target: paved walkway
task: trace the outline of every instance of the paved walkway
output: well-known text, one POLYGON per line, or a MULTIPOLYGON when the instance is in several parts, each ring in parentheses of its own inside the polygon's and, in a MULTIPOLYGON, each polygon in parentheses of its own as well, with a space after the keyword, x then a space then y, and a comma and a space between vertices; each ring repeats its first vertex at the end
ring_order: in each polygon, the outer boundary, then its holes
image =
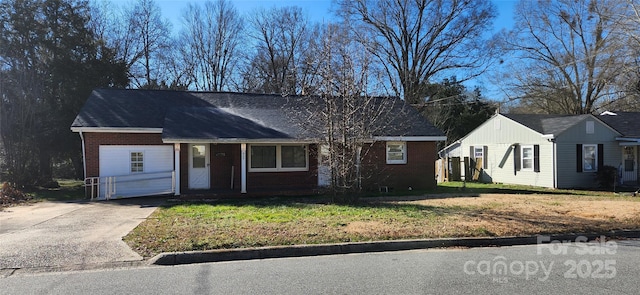
POLYGON ((163 200, 152 198, 138 198, 134 199, 99 202, 44 202, 31 205, 6 208, 0 212, 0 269, 6 268, 13 269, 19 268, 60 267, 86 265, 128 261, 139 261, 144 259, 131 249, 122 241, 123 237, 153 212, 163 200))

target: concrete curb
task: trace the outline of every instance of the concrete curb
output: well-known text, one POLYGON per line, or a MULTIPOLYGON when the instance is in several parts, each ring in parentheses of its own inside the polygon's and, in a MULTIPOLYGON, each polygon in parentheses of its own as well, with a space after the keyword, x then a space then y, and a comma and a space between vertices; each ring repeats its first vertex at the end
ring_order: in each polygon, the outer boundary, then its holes
POLYGON ((588 233, 548 235, 540 235, 516 237, 507 237, 457 238, 431 239, 362 242, 346 243, 306 245, 280 246, 237 249, 227 249, 215 250, 161 253, 150 259, 148 263, 158 265, 174 265, 213 262, 275 258, 313 256, 358 253, 408 250, 451 247, 475 247, 498 246, 530 245, 540 243, 539 238, 543 236, 549 237, 549 241, 543 242, 556 241, 569 241, 574 242, 579 237, 586 237, 589 241, 602 236, 609 238, 640 238, 640 229, 631 231, 612 231, 596 233, 588 233))

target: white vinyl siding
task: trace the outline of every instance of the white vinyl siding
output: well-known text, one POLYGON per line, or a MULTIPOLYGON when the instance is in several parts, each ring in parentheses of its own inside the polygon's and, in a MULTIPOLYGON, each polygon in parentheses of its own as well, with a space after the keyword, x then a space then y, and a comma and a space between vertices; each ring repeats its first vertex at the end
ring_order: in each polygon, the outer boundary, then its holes
MULTIPOLYGON (((594 130, 593 134, 586 134, 585 129, 586 121, 565 131, 557 139, 557 162, 558 188, 585 188, 597 186, 597 184, 594 180, 594 174, 586 171, 577 172, 577 152, 576 145, 580 144, 583 145, 582 150, 584 149, 584 145, 596 145, 601 144, 603 148, 603 158, 601 160, 604 165, 619 167, 621 149, 618 143, 615 139, 618 135, 617 133, 598 121, 594 121, 594 130)), ((581 159, 584 162, 584 150, 581 159)), ((584 170, 584 163, 579 163, 584 170)), ((600 160, 596 159, 596 165, 600 160)))
POLYGON ((110 198, 116 198, 138 196, 152 195, 160 193, 171 193, 173 188, 172 175, 174 168, 174 154, 173 146, 153 146, 137 145, 133 146, 117 145, 101 145, 99 148, 99 176, 101 177, 100 190, 101 197, 104 197, 104 193, 107 188, 105 181, 106 177, 113 177, 115 186, 114 194, 110 198))
POLYGON ((501 115, 496 115, 484 123, 461 140, 461 157, 473 157, 470 150, 470 146, 487 146, 488 153, 484 156, 487 160, 487 166, 483 171, 487 177, 484 181, 500 183, 529 185, 554 188, 554 173, 557 177, 557 188, 574 188, 594 186, 593 173, 580 173, 576 171, 576 144, 603 144, 604 155, 602 164, 617 167, 621 161, 620 148, 615 138, 620 135, 599 121, 586 119, 560 134, 554 134, 556 160, 557 164, 554 168, 554 142, 548 140, 541 134, 501 115), (534 169, 528 170, 522 169, 522 147, 539 145, 539 172, 535 171, 535 158, 534 161, 534 169), (594 131, 591 135, 586 133, 586 121, 594 121, 594 131), (514 169, 514 158, 516 148, 520 156, 517 160, 520 170, 514 169), (495 126, 495 120, 500 120, 500 131, 496 133, 495 126))
POLYGON ((470 157, 470 146, 476 147, 486 147, 486 154, 482 153, 483 159, 483 181, 501 183, 538 186, 543 187, 553 187, 553 143, 541 137, 542 135, 516 122, 501 115, 497 115, 490 119, 465 137, 461 144, 462 157, 470 157), (515 162, 515 148, 519 149, 518 154, 522 154, 521 147, 539 145, 539 155, 540 171, 536 172, 532 169, 522 170, 521 156, 517 158, 518 162, 517 168, 515 162), (495 127, 495 120, 500 120, 500 131, 496 132, 495 127))
MULTIPOLYGON (((165 172, 173 170, 173 146, 132 146, 110 145, 103 145, 99 147, 99 172, 101 177, 110 176, 118 176, 129 175, 133 173, 132 160, 132 153, 139 153, 143 155, 142 162, 134 162, 142 164, 143 173, 165 172)), ((140 173, 139 170, 134 173, 140 173)))

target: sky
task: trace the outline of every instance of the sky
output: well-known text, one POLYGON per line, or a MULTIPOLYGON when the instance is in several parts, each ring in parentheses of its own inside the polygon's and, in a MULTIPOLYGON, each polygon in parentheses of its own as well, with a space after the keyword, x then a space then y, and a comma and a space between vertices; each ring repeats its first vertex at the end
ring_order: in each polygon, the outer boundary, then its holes
MULTIPOLYGON (((238 0, 230 0, 242 15, 248 15, 256 9, 261 7, 266 8, 286 6, 300 6, 309 18, 311 22, 321 22, 332 18, 332 0, 238 0)), ((188 2, 196 3, 205 1, 201 0, 188 1, 168 0, 156 0, 162 11, 163 15, 173 23, 174 29, 179 29, 181 26, 181 15, 188 2)), ((494 32, 504 28, 509 29, 513 24, 512 12, 517 0, 492 0, 498 10, 498 16, 494 23, 494 32)), ((117 0, 113 2, 120 2, 126 0, 117 0)))

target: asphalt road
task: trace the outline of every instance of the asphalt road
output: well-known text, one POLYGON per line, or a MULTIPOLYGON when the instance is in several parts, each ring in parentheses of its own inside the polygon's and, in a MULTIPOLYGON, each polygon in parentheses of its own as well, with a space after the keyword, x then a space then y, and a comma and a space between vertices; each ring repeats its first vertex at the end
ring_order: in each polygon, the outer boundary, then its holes
POLYGON ((0 279, 0 294, 637 294, 640 281, 640 240, 625 240, 606 243, 578 243, 485 248, 408 251, 240 261, 172 266, 160 266, 88 271, 38 274, 15 274, 0 279))
POLYGON ((151 214, 163 200, 155 198, 139 198, 104 202, 43 202, 30 205, 7 208, 0 212, 0 269, 35 268, 54 268, 128 261, 141 261, 142 257, 128 247, 121 239, 125 235, 151 214))

